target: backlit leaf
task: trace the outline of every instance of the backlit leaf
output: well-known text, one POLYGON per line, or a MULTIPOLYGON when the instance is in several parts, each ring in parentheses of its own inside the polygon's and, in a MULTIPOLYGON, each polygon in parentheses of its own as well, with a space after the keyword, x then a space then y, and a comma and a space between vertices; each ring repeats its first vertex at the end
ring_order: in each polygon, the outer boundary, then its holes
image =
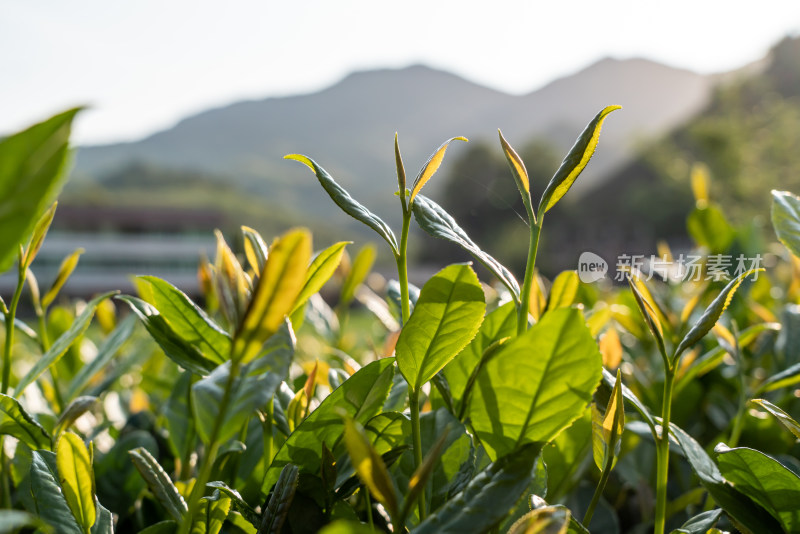
POLYGON ((361 248, 353 261, 346 278, 342 285, 340 297, 341 306, 347 306, 353 299, 359 285, 363 283, 373 266, 376 255, 375 247, 371 244, 367 244, 361 248))
POLYGON ((34 512, 47 523, 58 527, 57 534, 85 534, 85 530, 79 526, 68 505, 58 480, 56 461, 56 455, 48 451, 34 450, 32 454, 32 460, 30 468, 30 490, 35 508, 32 512, 34 512))
POLYGON ((61 435, 56 447, 56 460, 58 474, 64 497, 79 525, 87 532, 94 525, 97 515, 94 498, 95 486, 91 455, 81 438, 74 434, 68 432, 61 435))
POLYGON ((55 201, 40 217, 34 226, 33 232, 29 243, 22 258, 22 268, 27 269, 31 264, 40 250, 48 230, 52 222, 57 205, 55 201))
POLYGON ((42 307, 47 308, 54 301, 58 294, 77 266, 80 256, 84 251, 83 247, 74 251, 62 261, 58 270, 57 275, 47 292, 43 296, 41 300, 42 307))
POLYGON ((194 519, 190 532, 192 534, 218 534, 221 530, 230 511, 231 507, 231 498, 226 495, 216 492, 213 496, 203 498, 200 502, 199 511, 195 514, 194 519))
POLYGON ((269 254, 268 247, 259 233, 250 227, 242 226, 242 232, 244 239, 244 250, 249 264, 257 276, 260 276, 262 270, 267 260, 269 254))
POLYGON ((762 408, 778 419, 779 422, 795 436, 795 438, 800 439, 800 424, 796 421, 787 413, 778 407, 766 400, 762 399, 752 399, 750 402, 762 408))
POLYGON ((413 206, 414 217, 421 228, 433 237, 444 239, 462 247, 489 270, 493 274, 508 288, 516 303, 520 301, 520 289, 518 283, 512 274, 494 258, 480 249, 458 225, 454 219, 440 206, 423 195, 418 195, 413 206))
POLYGON ((62 431, 66 430, 82 415, 96 406, 98 402, 98 398, 93 396, 82 396, 74 399, 68 404, 59 417, 53 433, 57 437, 62 431))
POLYGON ((389 244, 395 254, 399 253, 395 235, 386 223, 357 201, 344 189, 332 179, 329 173, 308 157, 297 154, 291 154, 283 157, 305 164, 314 172, 322 186, 333 200, 344 212, 373 229, 389 244))
POLYGON ((604 367, 611 369, 616 369, 622 361, 623 351, 622 345, 618 334, 615 327, 610 326, 599 340, 599 348, 602 355, 604 367))
POLYGON ((183 498, 168 475, 148 451, 140 446, 128 452, 135 466, 158 501, 175 520, 180 522, 182 518, 187 512, 187 506, 183 498))
POLYGON ((526 206, 530 206, 531 200, 529 177, 523 161, 517 153, 508 143, 498 128, 499 139, 505 156, 508 163, 518 189, 526 206))
POLYGON ((579 310, 567 307, 545 314, 541 320, 525 333, 509 341, 481 370, 469 404, 469 414, 475 432, 491 458, 495 459, 509 453, 525 443, 544 443, 551 440, 582 414, 600 380, 602 371, 601 356, 579 310))
POLYGON ((413 312, 401 332, 395 348, 398 367, 412 390, 417 390, 434 376, 472 340, 481 324, 485 310, 484 293, 476 275, 468 265, 459 264, 446 267, 430 279, 423 287, 413 312))
POLYGON ((553 281, 549 294, 549 298, 547 306, 548 310, 552 310, 573 305, 577 297, 580 283, 577 271, 562 271, 553 281))
POLYGON ((393 482, 383 461, 368 439, 362 427, 346 416, 344 422, 344 441, 352 463, 359 478, 375 498, 384 505, 391 516, 396 518, 398 510, 397 494, 393 482))
POLYGON ((575 143, 548 184, 541 198, 537 212, 540 218, 560 200, 571 187, 579 175, 584 169, 593 155, 598 143, 601 128, 606 116, 622 106, 608 106, 598 113, 592 121, 588 124, 575 143))
POLYGON ((593 441, 593 455, 596 466, 603 472, 608 467, 613 468, 619 455, 624 428, 625 418, 622 393, 621 371, 617 370, 616 382, 608 403, 603 412, 598 408, 596 403, 592 405, 593 441))
POLYGON ((413 204, 414 200, 421 189, 438 170, 443 160, 447 148, 453 140, 468 141, 463 137, 453 137, 444 142, 429 158, 422 168, 417 176, 413 185, 409 199, 409 204, 413 204))
POLYGON ((306 280, 306 274, 311 254, 311 234, 306 230, 294 230, 285 234, 272 246, 268 260, 254 290, 247 310, 234 338, 232 353, 232 359, 244 363, 248 363, 258 356, 264 342, 276 332, 284 322, 284 318, 291 310, 306 280))
POLYGON ((314 294, 318 292, 331 277, 340 263, 345 247, 349 242, 343 241, 335 244, 320 252, 314 259, 308 269, 306 280, 304 285, 293 306, 292 313, 300 307, 314 294))
POLYGON ((7 395, 0 394, 0 434, 13 436, 34 450, 41 449, 50 449, 51 445, 51 440, 49 435, 45 429, 27 412, 15 398, 7 395))
POLYGON ((772 199, 771 217, 774 229, 778 238, 794 256, 800 257, 800 197, 797 196, 787 191, 780 191, 772 190, 772 199))
POLYGON ((566 508, 560 507, 542 507, 530 511, 514 523, 509 530, 507 534, 567 534, 569 526, 571 514, 566 508))

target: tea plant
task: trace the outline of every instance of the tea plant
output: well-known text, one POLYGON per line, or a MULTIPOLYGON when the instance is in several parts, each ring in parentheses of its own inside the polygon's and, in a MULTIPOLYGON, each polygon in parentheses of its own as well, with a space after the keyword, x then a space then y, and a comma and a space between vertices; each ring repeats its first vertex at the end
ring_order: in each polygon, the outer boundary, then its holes
MULTIPOLYGON (((715 526, 749 532, 793 532, 799 528, 796 505, 800 490, 794 441, 800 434, 786 389, 800 382, 795 332, 800 322, 793 307, 771 312, 800 298, 800 260, 779 280, 792 280, 780 297, 762 271, 744 270, 728 284, 645 280, 635 269, 628 272, 628 288, 598 291, 567 271, 547 282, 535 269, 544 216, 565 195, 590 160, 611 105, 592 119, 543 191, 535 211, 525 164, 500 133, 500 145, 525 206, 529 225, 528 259, 522 282, 467 235, 444 209, 420 192, 441 166, 452 137, 435 150, 408 188, 398 137, 394 137, 398 195, 402 218, 399 241, 390 226, 341 187, 322 166, 303 154, 286 156, 309 167, 330 197, 345 213, 372 228, 390 246, 398 276, 376 292, 364 285, 376 253, 368 244, 349 262, 345 240, 314 252, 309 230, 293 229, 269 243, 254 229, 242 227, 243 255, 236 255, 219 232, 214 263, 201 262, 202 306, 166 280, 146 275, 135 278, 138 296, 105 294, 77 307, 60 305, 58 295, 79 261, 80 250, 66 257, 53 284, 42 294, 35 276, 37 255, 57 208, 54 200, 68 157, 68 133, 75 109, 0 142, 1 218, 8 231, 0 242, 0 258, 7 269, 16 257, 17 286, 8 304, 0 303, 5 329, 0 419, 0 531, 196 533, 335 532, 531 532, 646 531, 705 532, 715 526), (486 268, 501 286, 482 284, 469 263, 445 266, 418 289, 407 281, 412 218, 426 233, 458 244, 486 268), (357 358, 348 330, 379 332, 371 348, 357 358), (31 329, 16 316, 27 286, 37 326, 31 329), (317 292, 339 279, 338 302, 333 308, 317 292), (118 321, 112 301, 130 313, 118 321), (350 308, 356 300, 369 311, 350 308), (635 514, 625 504, 640 502, 635 514), (753 416, 765 411, 773 421, 753 416)), ((689 233, 705 251, 716 254, 752 248, 747 231, 730 227, 699 176, 695 181, 696 208, 688 218, 689 233)), ((800 200, 789 193, 774 193, 773 222, 780 241, 796 256, 800 251, 800 200)))

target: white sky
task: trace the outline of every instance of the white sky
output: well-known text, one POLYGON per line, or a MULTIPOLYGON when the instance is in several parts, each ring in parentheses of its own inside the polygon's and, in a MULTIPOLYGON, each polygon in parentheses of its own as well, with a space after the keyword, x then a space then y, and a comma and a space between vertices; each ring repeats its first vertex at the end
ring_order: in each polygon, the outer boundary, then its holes
POLYGON ((422 63, 450 71, 481 84, 512 93, 527 93, 558 77, 574 72, 603 57, 644 57, 701 72, 726 71, 762 57, 781 36, 800 31, 800 0, 549 0, 545 2, 530 0, 399 0, 303 0, 299 1, 249 0, 210 1, 204 0, 0 0, 0 132, 9 133, 72 105, 89 103, 91 110, 80 116, 74 139, 83 144, 135 139, 170 125, 188 114, 234 101, 314 91, 332 84, 351 71, 422 63))

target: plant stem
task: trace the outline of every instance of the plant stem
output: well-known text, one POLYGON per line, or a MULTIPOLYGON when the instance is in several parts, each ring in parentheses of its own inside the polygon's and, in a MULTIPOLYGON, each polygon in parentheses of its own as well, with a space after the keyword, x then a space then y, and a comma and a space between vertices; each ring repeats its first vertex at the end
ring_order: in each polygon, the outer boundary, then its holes
POLYGON ((366 503, 368 524, 371 531, 375 531, 372 511, 372 507, 371 498, 369 493, 369 489, 365 488, 364 487, 365 505, 366 503))
POLYGON ((531 287, 533 282, 538 245, 542 225, 543 213, 537 222, 529 207, 528 212, 530 223, 530 238, 527 261, 523 284, 521 289, 520 302, 518 310, 517 335, 524 333, 527 330, 531 287))
MULTIPOLYGON (((413 443, 415 471, 422 463, 422 451, 420 423, 419 404, 419 389, 409 391, 409 402, 413 443)), ((425 508, 425 493, 423 488, 420 492, 418 504, 419 515, 420 521, 424 520, 426 515, 425 508)))
POLYGON ((224 392, 209 440, 207 447, 207 453, 204 458, 199 472, 188 501, 187 512, 180 525, 179 534, 189 534, 192 526, 199 502, 206 490, 206 485, 209 480, 214 463, 220 447, 218 441, 219 433, 226 418, 234 382, 239 370, 239 363, 233 360, 224 392))
POLYGON ((613 454, 609 454, 607 458, 599 481, 591 501, 582 521, 582 525, 588 529, 588 527, 596 507, 603 492, 610 474, 614 457, 613 454))
POLYGON ((657 443, 657 486, 655 527, 655 534, 663 534, 665 528, 669 455, 669 430, 671 411, 671 400, 673 389, 675 372, 675 368, 667 367, 665 371, 664 393, 663 400, 662 415, 661 434, 657 443))
POLYGON ((410 314, 410 309, 407 266, 407 248, 411 217, 411 211, 407 207, 405 202, 403 202, 403 221, 401 239, 398 252, 395 256, 399 278, 402 322, 403 326, 408 321, 410 314))
POLYGON ((2 382, 0 390, 3 394, 7 394, 9 386, 10 378, 11 354, 13 346, 14 334, 14 323, 16 316, 16 311, 20 298, 25 279, 25 275, 24 270, 20 269, 16 288, 12 298, 8 312, 5 316, 6 335, 3 360, 3 367, 2 382))

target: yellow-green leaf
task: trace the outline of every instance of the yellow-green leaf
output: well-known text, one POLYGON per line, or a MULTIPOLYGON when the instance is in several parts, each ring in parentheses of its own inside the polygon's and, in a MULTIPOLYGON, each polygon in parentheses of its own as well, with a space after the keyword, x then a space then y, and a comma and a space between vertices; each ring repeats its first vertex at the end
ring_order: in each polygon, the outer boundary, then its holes
POLYGON ((52 222, 57 205, 55 201, 43 214, 36 222, 30 242, 24 254, 22 261, 23 268, 26 269, 30 266, 41 247, 48 230, 52 222))
POLYGON ((532 219, 529 223, 536 224, 536 217, 533 211, 531 200, 529 177, 523 161, 521 158, 505 139, 501 131, 498 129, 500 141, 503 151, 508 163, 518 189, 521 195, 525 207, 532 219))
POLYGON ((640 311, 648 327, 656 342, 662 357, 666 359, 666 350, 663 338, 663 331, 660 322, 656 313, 653 309, 650 303, 641 293, 638 285, 634 282, 632 277, 628 276, 628 282, 640 311))
POLYGON ((623 403, 621 373, 617 370, 616 381, 604 413, 600 411, 596 403, 592 404, 593 442, 593 455, 595 463, 601 471, 613 468, 619 454, 624 426, 624 407, 623 403))
POLYGON ((396 165, 398 181, 398 190, 399 194, 405 196, 406 192, 406 175, 399 146, 398 135, 396 131, 395 138, 395 145, 394 143, 395 153, 396 165))
POLYGON ((250 227, 242 226, 242 231, 244 239, 244 250, 249 264, 257 276, 259 276, 268 256, 268 247, 259 233, 250 227))
POLYGON ((591 158, 598 144, 601 127, 607 115, 622 107, 614 105, 606 107, 596 115, 594 119, 589 123, 576 141, 575 145, 571 149, 550 181, 540 201, 538 209, 539 219, 563 197, 586 166, 591 158))
POLYGON ((61 435, 56 448, 56 461, 58 474, 64 497, 78 524, 88 533, 96 521, 96 511, 94 498, 95 486, 91 455, 80 437, 68 432, 61 435))
POLYGON ((84 248, 78 248, 63 260, 60 266, 56 277, 48 290, 41 299, 41 306, 46 309, 55 299, 63 286, 69 278, 76 267, 78 263, 80 255, 84 252, 84 248))
POLYGON ((709 194, 708 193, 710 180, 708 167, 705 164, 697 163, 693 165, 691 172, 691 186, 697 207, 700 208, 704 207, 708 204, 709 198, 709 194))
POLYGON ((438 170, 443 160, 447 148, 452 141, 457 140, 467 142, 468 140, 464 137, 453 137, 444 142, 430 157, 420 171, 414 182, 408 203, 413 204, 414 200, 416 196, 422 188, 438 170))
POLYGON ((555 278, 549 293, 548 310, 571 306, 577 298, 580 282, 577 271, 564 271, 555 278))
POLYGON ((369 441, 361 425, 349 417, 344 417, 344 441, 353 465, 359 478, 375 498, 384 505, 391 516, 396 517, 398 511, 396 490, 389 473, 381 457, 369 441))
POLYGON ((314 259, 308 269, 306 280, 304 285, 293 306, 292 313, 299 309, 311 296, 319 291, 334 273, 341 261, 346 245, 352 243, 348 241, 343 241, 335 244, 320 252, 314 259))
POLYGON ((371 269, 376 257, 376 250, 373 244, 367 244, 360 249, 356 257, 353 261, 342 287, 340 295, 340 302, 342 306, 347 306, 353 299, 359 285, 365 280, 371 269))
POLYGON ((311 254, 311 235, 307 229, 291 230, 283 236, 272 246, 267 262, 255 288, 245 315, 235 336, 232 354, 232 360, 248 363, 258 355, 264 342, 275 333, 282 324, 286 315, 290 312, 305 282, 307 269, 311 254))

